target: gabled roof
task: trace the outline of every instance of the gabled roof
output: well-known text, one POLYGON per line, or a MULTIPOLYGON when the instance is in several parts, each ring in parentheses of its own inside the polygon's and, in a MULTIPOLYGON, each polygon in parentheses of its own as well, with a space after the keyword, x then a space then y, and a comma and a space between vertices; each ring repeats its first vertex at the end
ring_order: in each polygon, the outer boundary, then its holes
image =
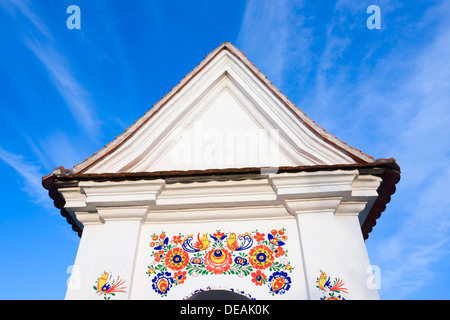
MULTIPOLYGON (((221 163, 216 167, 212 164, 204 163, 204 167, 198 166, 193 167, 194 161, 183 166, 171 165, 170 152, 178 146, 174 142, 183 143, 180 136, 187 133, 195 134, 195 130, 204 132, 215 128, 223 131, 231 126, 234 131, 251 129, 262 131, 279 130, 279 163, 272 166, 326 165, 374 162, 373 158, 346 144, 329 133, 311 120, 286 97, 247 59, 243 53, 230 43, 226 42, 213 51, 176 86, 128 129, 105 147, 69 171, 74 174, 89 173, 142 172, 199 169, 215 169, 227 167, 268 166, 264 161, 248 164, 221 163), (195 127, 200 121, 202 128, 195 127)), ((262 141, 261 144, 269 144, 269 141, 262 141)))
MULTIPOLYGON (((255 168, 268 167, 285 168, 286 172, 306 170, 323 170, 337 168, 385 167, 388 162, 388 170, 400 171, 394 160, 377 160, 333 136, 311 120, 271 83, 246 57, 242 52, 229 42, 225 42, 209 54, 167 94, 130 127, 113 141, 84 161, 70 169, 58 168, 51 174, 43 178, 43 184, 50 192, 58 207, 64 210, 62 203, 64 199, 59 199, 54 180, 59 178, 76 180, 101 178, 116 179, 144 177, 219 174, 248 171, 253 172, 255 168), (215 156, 217 147, 222 148, 222 163, 216 158, 209 162, 204 159, 193 159, 200 153, 212 147, 204 142, 214 140, 214 134, 227 132, 229 128, 233 133, 240 132, 231 138, 238 139, 250 131, 250 142, 241 140, 237 146, 244 160, 226 159, 228 153, 226 137, 219 137, 212 143, 215 156), (178 161, 184 157, 177 157, 189 143, 195 146, 187 152, 191 157, 189 162, 178 161), (262 149, 270 150, 260 157, 250 159, 255 153, 253 148, 256 144, 257 152, 262 149), (200 149, 194 149, 200 144, 200 149)), ((373 221, 366 226, 366 230, 371 230, 376 221, 369 214, 368 221, 373 221)), ((389 180, 395 185, 398 178, 389 180)))

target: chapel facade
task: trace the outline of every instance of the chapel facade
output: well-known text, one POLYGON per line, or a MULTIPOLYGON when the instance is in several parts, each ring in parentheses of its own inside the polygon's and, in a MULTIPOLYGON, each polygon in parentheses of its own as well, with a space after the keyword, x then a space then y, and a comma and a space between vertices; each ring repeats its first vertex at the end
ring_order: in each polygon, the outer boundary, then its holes
POLYGON ((43 179, 43 185, 72 228, 81 238, 66 299, 201 299, 209 294, 219 296, 221 292, 230 292, 244 299, 378 299, 365 242, 395 190, 395 184, 400 180, 400 169, 395 159, 376 159, 344 143, 313 122, 286 97, 231 43, 223 43, 213 51, 166 95, 121 135, 89 158, 70 169, 59 167, 43 179))

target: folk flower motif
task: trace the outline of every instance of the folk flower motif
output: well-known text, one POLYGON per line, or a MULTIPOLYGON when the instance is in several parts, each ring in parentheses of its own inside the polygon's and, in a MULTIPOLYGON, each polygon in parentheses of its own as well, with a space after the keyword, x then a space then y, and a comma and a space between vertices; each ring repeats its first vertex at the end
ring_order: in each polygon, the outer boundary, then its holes
POLYGON ((183 284, 186 279, 186 271, 179 271, 174 273, 174 279, 176 284, 183 284))
POLYGON ((165 254, 163 250, 161 250, 159 251, 154 253, 155 261, 160 262, 162 258, 163 259, 165 255, 165 254))
POLYGON ((285 253, 284 249, 280 246, 278 247, 274 250, 275 256, 275 257, 279 257, 285 254, 285 253))
POLYGON ((246 258, 239 256, 234 259, 235 264, 242 266, 246 266, 248 264, 248 260, 246 258))
POLYGON ((205 256, 205 265, 207 270, 216 274, 221 274, 229 270, 232 262, 232 258, 231 254, 228 250, 224 249, 213 249, 208 252, 205 256))
POLYGON ((186 266, 189 262, 189 254, 180 248, 174 248, 170 250, 169 250, 165 256, 165 263, 168 268, 173 270, 175 271, 180 270, 186 267, 186 266))
POLYGON ((345 298, 344 298, 340 295, 335 296, 330 294, 331 295, 327 297, 323 297, 319 299, 321 300, 345 300, 345 298))
POLYGON ((258 270, 255 272, 251 273, 252 278, 252 282, 256 283, 255 284, 255 285, 260 286, 265 283, 266 279, 266 275, 259 270, 258 270))
POLYGON ((268 234, 268 238, 270 243, 276 246, 282 246, 286 243, 282 241, 281 242, 281 237, 276 235, 276 236, 271 235, 273 234, 268 234))
POLYGON ((270 291, 273 294, 283 294, 288 290, 289 290, 291 282, 291 279, 286 272, 282 271, 276 271, 268 279, 270 291))
POLYGON ((255 247, 250 251, 249 256, 250 264, 256 269, 265 269, 271 266, 274 260, 273 255, 273 253, 271 249, 265 245, 259 245, 255 247))
POLYGON ((264 241, 265 237, 265 234, 263 233, 256 232, 255 237, 254 235, 254 239, 258 242, 264 241))
POLYGON ((173 236, 172 240, 172 244, 173 243, 177 245, 182 243, 183 241, 182 236, 180 235, 176 236, 173 236))
POLYGON ((167 295, 167 293, 170 289, 174 283, 174 280, 170 272, 161 272, 156 275, 156 276, 152 281, 152 287, 155 292, 161 295, 167 295))
POLYGON ((203 258, 199 257, 193 257, 192 259, 191 257, 190 263, 193 264, 199 265, 203 264, 204 260, 203 258))
POLYGON ((269 235, 268 233, 268 239, 270 243, 276 246, 282 246, 286 243, 285 242, 283 242, 287 240, 287 236, 285 236, 285 230, 283 229, 278 230, 273 229, 269 235))
POLYGON ((167 246, 169 242, 169 238, 165 237, 164 238, 160 240, 162 241, 156 241, 155 245, 154 250, 159 250, 163 249, 167 246))
POLYGON ((210 236, 213 240, 217 242, 221 242, 222 240, 226 238, 226 234, 220 231, 218 231, 215 233, 211 236, 210 236))

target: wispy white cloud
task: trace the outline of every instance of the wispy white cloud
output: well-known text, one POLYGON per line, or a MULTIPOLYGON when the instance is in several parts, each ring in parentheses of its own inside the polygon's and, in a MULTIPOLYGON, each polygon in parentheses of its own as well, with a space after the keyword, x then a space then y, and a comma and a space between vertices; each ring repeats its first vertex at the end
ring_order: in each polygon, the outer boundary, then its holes
POLYGON ((254 62, 275 86, 280 88, 286 85, 286 74, 293 69, 298 70, 303 67, 303 72, 310 67, 311 55, 310 49, 312 29, 304 27, 305 17, 299 13, 303 5, 303 1, 290 0, 268 1, 250 0, 247 4, 237 41, 237 46, 249 57, 250 61, 254 62))
POLYGON ((15 170, 18 175, 22 178, 23 183, 22 190, 27 193, 30 198, 37 204, 46 208, 50 207, 48 199, 48 195, 46 191, 42 186, 42 178, 43 174, 40 172, 41 168, 40 166, 29 162, 20 155, 9 152, 0 147, 0 160, 1 160, 15 170))
POLYGON ((31 8, 31 4, 27 1, 21 1, 15 0, 3 5, 11 14, 16 15, 19 11, 33 26, 31 34, 24 35, 23 39, 26 46, 36 57, 41 62, 45 69, 54 86, 64 101, 69 111, 76 122, 89 136, 96 143, 100 134, 101 122, 96 112, 96 107, 90 93, 76 77, 72 70, 69 62, 59 48, 55 45, 55 41, 47 26, 31 8))
POLYGON ((89 93, 76 79, 73 73, 70 69, 70 65, 64 56, 55 50, 53 46, 47 45, 28 39, 25 42, 28 48, 32 51, 45 67, 54 85, 64 100, 70 112, 78 125, 88 133, 92 140, 96 141, 99 135, 101 122, 98 117, 95 111, 95 104, 89 93))
POLYGON ((72 138, 66 133, 58 130, 45 137, 41 137, 33 139, 27 136, 25 138, 32 152, 42 167, 43 170, 47 173, 51 172, 54 168, 61 166, 68 168, 72 168, 74 165, 83 160, 82 155, 85 154, 89 154, 89 150, 85 150, 86 146, 82 143, 84 140, 83 138, 79 139, 72 138))
POLYGON ((43 35, 47 38, 51 39, 51 35, 49 32, 47 27, 42 21, 39 17, 31 8, 30 1, 24 0, 10 0, 8 1, 2 1, 0 4, 3 7, 12 15, 16 15, 16 11, 18 11, 28 19, 37 30, 43 35))

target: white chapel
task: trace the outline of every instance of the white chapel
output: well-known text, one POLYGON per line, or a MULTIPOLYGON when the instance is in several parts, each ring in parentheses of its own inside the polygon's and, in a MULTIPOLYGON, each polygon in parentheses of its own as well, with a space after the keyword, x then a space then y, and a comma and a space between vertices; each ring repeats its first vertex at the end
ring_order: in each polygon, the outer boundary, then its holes
POLYGON ((375 159, 341 141, 313 122, 285 96, 232 43, 223 43, 211 53, 167 94, 121 135, 86 160, 70 169, 59 167, 43 179, 43 185, 72 228, 81 238, 66 299, 130 299, 175 300, 220 297, 228 299, 336 300, 341 299, 379 299, 373 276, 365 242, 391 197, 400 178, 400 168, 394 159, 375 159))

